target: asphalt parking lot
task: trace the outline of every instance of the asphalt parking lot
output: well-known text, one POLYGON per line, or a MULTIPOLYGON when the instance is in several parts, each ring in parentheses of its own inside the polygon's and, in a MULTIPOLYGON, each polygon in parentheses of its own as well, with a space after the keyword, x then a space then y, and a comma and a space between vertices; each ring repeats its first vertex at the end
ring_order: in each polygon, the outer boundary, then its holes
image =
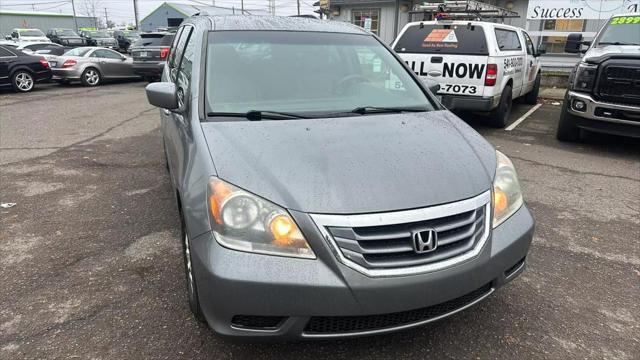
MULTIPOLYGON (((335 341, 284 343, 238 343, 218 338, 192 318, 187 306, 176 209, 165 171, 157 110, 146 103, 143 82, 111 84, 95 88, 45 85, 30 94, 0 93, 0 202, 14 202, 18 205, 0 212, 0 359, 51 358, 120 359, 124 358, 301 359, 407 359, 412 358, 545 359, 637 359, 640 353, 640 141, 594 134, 581 144, 561 144, 554 139, 560 106, 547 102, 512 131, 485 127, 481 118, 466 115, 468 122, 515 162, 529 207, 538 223, 525 274, 483 302, 453 317, 418 329, 376 337, 335 341)), ((517 104, 511 117, 517 119, 531 107, 517 104)))

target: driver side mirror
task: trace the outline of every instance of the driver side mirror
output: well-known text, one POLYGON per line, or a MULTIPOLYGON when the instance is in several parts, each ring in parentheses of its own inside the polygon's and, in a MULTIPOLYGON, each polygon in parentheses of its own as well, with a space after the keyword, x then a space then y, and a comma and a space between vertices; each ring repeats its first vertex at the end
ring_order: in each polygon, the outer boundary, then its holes
POLYGON ((437 95, 437 93, 440 89, 440 84, 436 81, 432 79, 426 78, 421 78, 424 84, 429 90, 433 95, 437 95))
POLYGON ((583 35, 580 33, 572 33, 568 35, 564 50, 567 53, 572 53, 576 54, 581 52, 581 47, 583 43, 583 35))
POLYGON ((546 46, 545 44, 541 44, 538 48, 536 54, 536 56, 538 56, 546 54, 546 46))
POLYGON ((157 107, 174 111, 179 109, 177 91, 175 84, 171 82, 157 82, 146 85, 146 92, 147 98, 150 104, 157 107))

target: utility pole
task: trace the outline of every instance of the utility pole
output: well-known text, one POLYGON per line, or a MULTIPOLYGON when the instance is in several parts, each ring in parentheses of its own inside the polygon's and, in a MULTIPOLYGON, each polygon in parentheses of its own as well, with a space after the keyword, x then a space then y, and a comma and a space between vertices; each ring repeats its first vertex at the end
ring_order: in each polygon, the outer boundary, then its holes
POLYGON ((136 30, 140 30, 139 23, 138 15, 137 0, 133 0, 134 11, 135 23, 136 30))
POLYGON ((297 15, 300 15, 300 0, 297 0, 297 15))
POLYGON ((244 15, 244 0, 241 0, 241 14, 244 15))
POLYGON ((108 28, 109 28, 109 23, 107 11, 107 10, 106 6, 104 9, 105 15, 105 27, 108 28))
POLYGON ((75 29, 77 33, 78 30, 78 26, 76 14, 74 0, 71 0, 72 7, 73 13, 73 17, 75 25, 75 29))

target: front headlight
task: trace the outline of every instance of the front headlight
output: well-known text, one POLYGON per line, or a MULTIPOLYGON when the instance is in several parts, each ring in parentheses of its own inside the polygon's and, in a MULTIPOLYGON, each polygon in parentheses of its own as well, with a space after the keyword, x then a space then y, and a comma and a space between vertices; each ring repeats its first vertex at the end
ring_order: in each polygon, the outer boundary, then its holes
POLYGON ((581 91, 590 91, 593 89, 595 82, 597 70, 597 65, 588 64, 584 63, 580 63, 577 68, 574 80, 574 90, 581 91))
POLYGON ((493 229, 501 224, 517 211, 523 205, 523 199, 516 171, 512 163, 508 157, 499 151, 496 151, 497 159, 497 165, 496 172, 493 184, 493 198, 492 202, 493 208, 493 229))
POLYGON ((209 180, 208 195, 208 205, 213 232, 218 243, 225 247, 236 250, 264 254, 315 259, 315 255, 293 219, 286 210, 268 201, 214 177, 209 180))

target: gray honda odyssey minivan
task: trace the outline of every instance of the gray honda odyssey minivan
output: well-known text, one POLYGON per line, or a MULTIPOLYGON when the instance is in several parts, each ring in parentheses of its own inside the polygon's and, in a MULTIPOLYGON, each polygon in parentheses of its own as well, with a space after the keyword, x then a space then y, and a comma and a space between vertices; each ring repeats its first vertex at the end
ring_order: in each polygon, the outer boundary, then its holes
POLYGON ((147 85, 149 103, 159 107, 166 159, 180 214, 189 305, 197 320, 206 321, 217 334, 235 337, 293 339, 362 336, 407 329, 446 317, 476 304, 521 273, 533 235, 534 221, 524 202, 513 163, 465 123, 441 106, 429 90, 378 37, 350 24, 291 17, 246 16, 211 16, 200 14, 187 19, 178 29, 160 82, 147 85))

